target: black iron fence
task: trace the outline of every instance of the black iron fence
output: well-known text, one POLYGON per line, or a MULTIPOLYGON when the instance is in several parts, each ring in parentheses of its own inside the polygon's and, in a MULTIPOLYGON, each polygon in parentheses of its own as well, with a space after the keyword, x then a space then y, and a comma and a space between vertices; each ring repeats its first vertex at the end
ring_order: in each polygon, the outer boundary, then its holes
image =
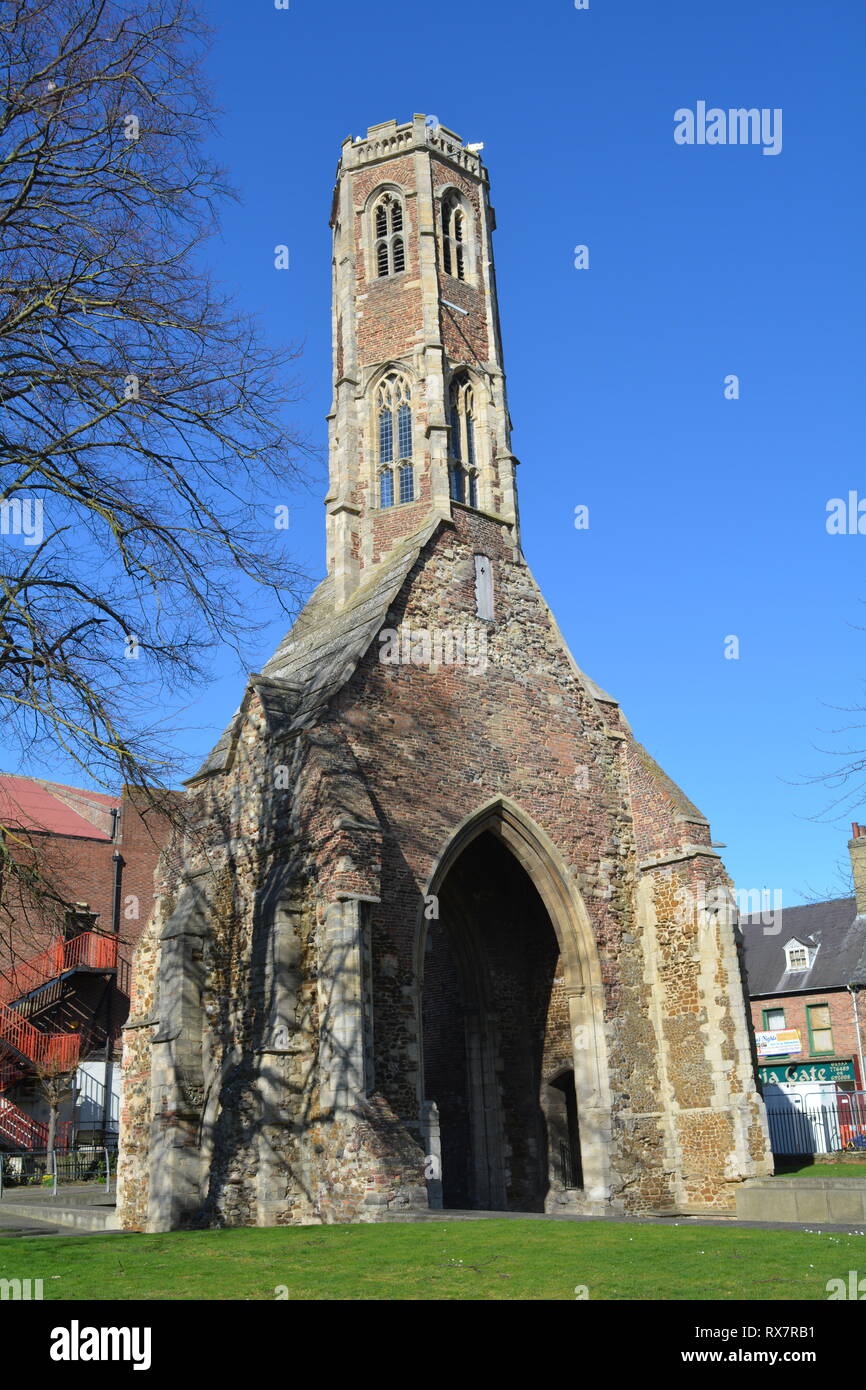
POLYGON ((0 1153, 0 1190, 33 1187, 54 1189, 55 1179, 57 1186, 92 1183, 106 1185, 107 1181, 115 1183, 117 1168, 117 1150, 104 1147, 83 1147, 67 1151, 30 1151, 18 1153, 0 1153))

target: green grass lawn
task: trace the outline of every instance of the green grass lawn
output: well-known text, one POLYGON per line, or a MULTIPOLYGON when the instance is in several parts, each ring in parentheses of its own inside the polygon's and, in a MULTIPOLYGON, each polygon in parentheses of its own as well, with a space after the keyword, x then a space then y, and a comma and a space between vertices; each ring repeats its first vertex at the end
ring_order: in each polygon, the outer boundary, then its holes
POLYGON ((849 1269, 866 1269, 866 1237, 739 1228, 618 1224, 607 1222, 565 1223, 491 1219, 467 1222, 244 1229, 169 1234, 0 1239, 0 1278, 43 1278, 45 1299, 274 1300, 276 1287, 285 1285, 292 1300, 574 1300, 576 1286, 587 1286, 589 1300, 825 1300, 827 1280, 847 1277, 849 1269))
POLYGON ((808 1161, 801 1164, 796 1164, 790 1168, 785 1167, 777 1163, 775 1176, 784 1177, 805 1176, 818 1178, 825 1177, 839 1177, 863 1180, 866 1176, 866 1162, 853 1164, 843 1163, 816 1164, 808 1161))

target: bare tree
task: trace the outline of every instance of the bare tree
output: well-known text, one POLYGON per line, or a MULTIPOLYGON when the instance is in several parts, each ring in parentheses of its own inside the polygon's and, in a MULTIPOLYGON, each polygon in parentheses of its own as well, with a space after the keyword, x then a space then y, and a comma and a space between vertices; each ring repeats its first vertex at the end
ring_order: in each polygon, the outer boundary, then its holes
MULTIPOLYGON (((0 0, 0 698, 6 743, 21 758, 60 752, 103 786, 160 787, 174 768, 168 739, 157 717, 162 691, 198 685, 214 642, 240 643, 251 626, 239 589, 244 578, 264 586, 293 607, 305 578, 282 551, 274 514, 313 450, 285 424, 285 407, 299 398, 289 369, 297 351, 272 352, 251 320, 218 291, 202 262, 202 247, 230 190, 206 151, 215 113, 202 69, 209 35, 192 0, 0 0)), ((0 880, 15 876, 15 854, 1 835, 0 880)))
POLYGON ((58 1059, 52 1059, 39 1064, 35 1069, 35 1076, 41 1093, 47 1104, 49 1117, 47 1131, 46 1150, 49 1155, 53 1153, 56 1146, 57 1130, 59 1115, 64 1101, 74 1094, 77 1063, 71 1067, 58 1059))
POLYGON ((817 750, 829 759, 827 768, 822 772, 802 778, 802 784, 824 787, 831 795, 815 819, 836 823, 850 819, 852 815, 860 814, 866 799, 866 748, 862 745, 866 739, 866 705, 855 705, 836 711, 846 716, 846 722, 824 733, 837 741, 836 746, 819 746, 817 750))
POLYGON ((287 435, 280 414, 293 388, 280 380, 288 355, 276 360, 251 323, 216 292, 197 255, 227 189, 201 149, 212 113, 201 72, 203 28, 189 0, 48 0, 14 5, 0 26, 4 113, 0 119, 0 365, 0 473, 6 532, 18 529, 20 545, 6 544, 0 624, 0 677, 7 732, 54 739, 89 772, 149 785, 160 769, 147 735, 126 712, 137 658, 172 682, 200 675, 202 655, 214 639, 233 639, 247 624, 234 583, 240 573, 283 593, 296 591, 300 577, 275 550, 272 494, 268 526, 261 504, 265 477, 287 486, 304 443, 287 435))

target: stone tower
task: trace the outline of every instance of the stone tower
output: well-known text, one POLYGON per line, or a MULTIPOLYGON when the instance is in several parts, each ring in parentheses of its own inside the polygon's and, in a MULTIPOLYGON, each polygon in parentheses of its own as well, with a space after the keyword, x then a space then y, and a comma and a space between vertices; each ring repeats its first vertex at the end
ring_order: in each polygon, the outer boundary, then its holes
POLYGON ((458 136, 417 116, 401 128, 392 121, 371 129, 366 140, 345 141, 333 202, 333 277, 334 403, 330 421, 330 491, 327 499, 329 572, 334 576, 337 603, 343 605, 399 540, 413 534, 431 515, 450 521, 454 499, 506 522, 511 543, 519 545, 517 510, 491 247, 493 220, 487 176, 478 153, 463 147, 458 136))
POLYGON ((577 668, 522 556, 493 267, 488 176, 475 147, 419 115, 403 126, 390 121, 343 145, 332 212, 334 378, 327 515, 328 574, 263 672, 250 676, 239 711, 189 788, 188 833, 161 862, 157 908, 137 954, 132 1015, 126 1032, 119 1202, 125 1226, 156 1231, 192 1223, 262 1224, 361 1219, 426 1208, 663 1212, 732 1209, 737 1182, 771 1171, 765 1117, 755 1084, 727 879, 703 816, 635 739, 616 702, 577 668))

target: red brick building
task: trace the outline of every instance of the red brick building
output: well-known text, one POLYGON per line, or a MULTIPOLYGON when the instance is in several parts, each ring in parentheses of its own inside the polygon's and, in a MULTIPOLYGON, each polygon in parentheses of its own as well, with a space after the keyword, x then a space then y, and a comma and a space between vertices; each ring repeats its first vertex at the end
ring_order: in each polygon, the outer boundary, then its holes
POLYGON ((153 907, 153 869, 167 839, 167 818, 126 793, 114 796, 23 776, 0 775, 0 824, 9 849, 19 864, 31 864, 41 878, 31 891, 10 877, 4 889, 0 922, 0 1148, 27 1149, 45 1147, 47 1108, 40 1072, 77 1063, 75 1089, 62 1110, 62 1141, 118 1132, 118 1042, 129 1008, 129 962, 153 907))
MULTIPOLYGON (((740 928, 758 1063, 758 1076, 766 1103, 832 1108, 839 1093, 862 1092, 866 1086, 863 1057, 866 1052, 866 904, 866 828, 855 823, 849 845, 856 896, 783 909, 775 913, 740 918, 740 928)), ((838 1135, 827 1136, 827 1144, 835 1144, 838 1135)))

